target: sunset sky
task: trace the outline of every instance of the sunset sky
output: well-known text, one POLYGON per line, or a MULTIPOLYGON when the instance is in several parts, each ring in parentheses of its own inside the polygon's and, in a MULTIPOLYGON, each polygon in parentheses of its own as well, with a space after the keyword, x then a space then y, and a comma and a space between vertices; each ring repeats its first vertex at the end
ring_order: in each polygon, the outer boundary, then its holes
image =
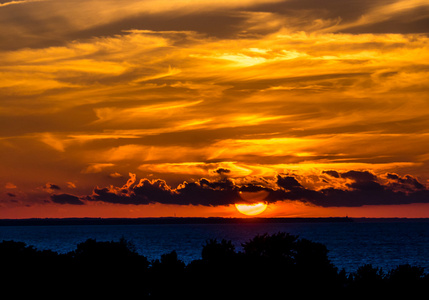
POLYGON ((0 7, 0 218, 59 217, 163 217, 171 216, 242 217, 233 204, 264 201, 269 205, 260 217, 429 217, 429 2, 425 0, 198 0, 2 0, 0 7))

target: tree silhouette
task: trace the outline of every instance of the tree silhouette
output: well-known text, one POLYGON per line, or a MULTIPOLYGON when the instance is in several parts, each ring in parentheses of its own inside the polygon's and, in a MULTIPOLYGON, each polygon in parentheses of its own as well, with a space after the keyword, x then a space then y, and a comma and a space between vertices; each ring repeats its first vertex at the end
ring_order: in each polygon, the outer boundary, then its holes
POLYGON ((385 275, 382 269, 377 267, 374 267, 370 264, 366 264, 361 266, 354 272, 350 276, 351 281, 350 282, 349 289, 351 293, 357 296, 362 297, 367 294, 371 294, 375 296, 380 297, 384 294, 386 289, 385 284, 385 275))
POLYGON ((187 265, 180 259, 175 251, 161 255, 160 259, 149 262, 146 257, 138 253, 132 243, 122 239, 118 241, 98 241, 90 239, 78 244, 75 250, 65 254, 59 254, 49 250, 38 250, 22 242, 6 241, 0 242, 0 265, 3 278, 0 285, 4 293, 13 292, 15 296, 54 298, 65 294, 70 297, 112 297, 125 298, 136 297, 144 299, 166 299, 183 297, 187 299, 248 298, 276 299, 281 297, 298 298, 307 298, 328 296, 332 299, 355 298, 371 296, 386 297, 397 297, 401 294, 408 297, 417 297, 429 288, 429 275, 425 274, 423 268, 409 265, 401 265, 384 274, 382 269, 369 264, 359 267, 355 272, 347 274, 343 269, 340 273, 328 258, 328 250, 324 245, 286 233, 256 235, 253 239, 242 244, 243 251, 237 252, 231 241, 214 239, 206 241, 201 253, 201 259, 194 260, 187 265))
POLYGON ((215 239, 211 239, 206 242, 202 249, 201 255, 202 259, 193 261, 186 267, 186 274, 190 281, 194 283, 194 288, 187 293, 187 296, 196 299, 204 298, 207 293, 213 298, 219 298, 227 296, 232 297, 237 294, 237 286, 241 283, 243 269, 240 266, 240 256, 235 252, 235 248, 231 241, 221 240, 220 242, 215 239))
POLYGON ((298 237, 287 233, 280 232, 276 234, 271 235, 265 234, 256 236, 251 240, 242 244, 243 248, 246 255, 250 257, 271 260, 283 261, 292 264, 294 261, 296 253, 296 244, 298 237))
POLYGON ((248 242, 243 244, 244 253, 248 260, 248 264, 254 266, 255 277, 258 274, 264 274, 265 279, 268 279, 271 284, 284 286, 286 285, 293 290, 300 289, 301 296, 305 295, 311 296, 315 293, 320 293, 327 290, 332 291, 340 285, 340 278, 336 269, 327 257, 328 252, 327 248, 322 244, 303 239, 299 239, 298 236, 280 232, 272 235, 265 234, 258 235, 248 242))
POLYGON ((417 296, 421 296, 423 292, 426 292, 429 285, 429 275, 425 275, 423 268, 409 265, 408 263, 404 265, 400 265, 390 271, 386 276, 389 291, 397 296, 401 294, 408 297, 412 294, 417 296))
POLYGON ((6 241, 0 242, 0 269, 2 276, 0 283, 3 293, 7 294, 11 291, 14 296, 20 296, 25 297, 40 294, 47 296, 52 295, 53 290, 46 290, 46 284, 49 283, 55 286, 60 284, 61 280, 63 269, 67 264, 66 258, 50 250, 38 250, 32 246, 28 246, 24 242, 6 241), (56 273, 58 276, 51 276, 56 273))
POLYGON ((216 239, 212 239, 207 241, 203 247, 202 252, 202 259, 205 261, 221 262, 225 260, 228 260, 232 258, 236 255, 235 248, 231 241, 226 241, 228 240, 222 239, 220 243, 216 239))
POLYGON ((161 255, 161 260, 154 260, 150 269, 148 282, 150 287, 150 294, 152 298, 161 299, 167 299, 184 293, 186 283, 183 276, 184 275, 185 265, 182 261, 178 259, 177 253, 173 250, 172 252, 161 255))
MULTIPOLYGON (((118 296, 131 295, 133 290, 143 281, 147 280, 147 271, 149 264, 147 258, 138 254, 135 250, 132 244, 124 239, 120 239, 119 242, 109 241, 97 241, 94 239, 88 239, 85 242, 78 244, 76 250, 67 254, 74 260, 70 270, 71 277, 79 278, 81 286, 89 291, 94 291, 94 296, 118 296)), ((139 292, 143 295, 146 293, 145 286, 141 286, 139 292)))

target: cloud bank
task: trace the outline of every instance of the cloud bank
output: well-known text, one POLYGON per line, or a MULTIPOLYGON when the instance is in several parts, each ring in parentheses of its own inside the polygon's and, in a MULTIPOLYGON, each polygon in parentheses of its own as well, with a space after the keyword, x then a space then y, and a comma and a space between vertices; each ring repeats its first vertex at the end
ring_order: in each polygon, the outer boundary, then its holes
MULTIPOLYGON (((268 203, 275 203, 281 201, 299 201, 307 204, 324 207, 358 207, 366 205, 392 205, 418 203, 429 203, 429 190, 415 178, 409 175, 403 176, 392 173, 383 174, 378 176, 368 171, 356 171, 352 170, 347 172, 327 171, 322 172, 319 177, 310 180, 322 182, 326 185, 319 189, 304 187, 294 175, 280 174, 271 179, 260 178, 247 183, 228 178, 223 178, 212 180, 202 178, 194 182, 184 182, 174 189, 163 180, 159 179, 150 180, 146 178, 137 181, 135 174, 130 174, 130 178, 125 185, 118 187, 113 186, 102 188, 95 188, 91 195, 78 197, 66 194, 52 195, 51 200, 56 203, 65 204, 76 204, 80 205, 87 201, 97 201, 118 204, 146 205, 155 203, 181 205, 222 206, 248 202, 239 195, 243 192, 249 193, 265 191, 267 195, 264 199, 257 199, 268 203), (332 186, 343 186, 341 188, 332 186)), ((221 173, 229 173, 222 169, 221 173)))

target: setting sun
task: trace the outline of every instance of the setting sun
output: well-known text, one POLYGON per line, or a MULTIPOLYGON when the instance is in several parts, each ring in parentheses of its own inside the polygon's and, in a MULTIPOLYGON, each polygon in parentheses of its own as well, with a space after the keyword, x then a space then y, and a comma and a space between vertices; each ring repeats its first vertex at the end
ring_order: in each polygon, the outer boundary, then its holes
POLYGON ((252 204, 235 204, 236 209, 242 214, 251 216, 260 214, 265 211, 268 205, 266 203, 262 202, 258 203, 252 204))

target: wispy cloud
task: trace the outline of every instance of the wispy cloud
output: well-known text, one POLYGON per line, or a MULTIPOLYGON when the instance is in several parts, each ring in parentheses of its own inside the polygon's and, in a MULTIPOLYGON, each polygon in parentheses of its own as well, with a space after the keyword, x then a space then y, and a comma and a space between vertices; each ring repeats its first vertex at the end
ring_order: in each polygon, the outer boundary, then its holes
MULTIPOLYGON (((0 29, 1 48, 0 65, 0 156, 5 169, 15 170, 13 175, 2 173, 1 182, 12 182, 30 194, 35 188, 49 182, 77 182, 74 194, 87 194, 94 186, 116 184, 122 174, 135 173, 147 178, 146 188, 163 186, 166 190, 163 195, 179 193, 177 189, 151 180, 161 178, 166 182, 195 182, 180 192, 202 188, 197 178, 215 178, 217 168, 229 169, 235 183, 294 170, 317 173, 323 170, 366 170, 376 172, 379 181, 381 172, 395 173, 410 184, 404 176, 409 173, 423 184, 427 179, 428 154, 429 39, 424 24, 429 24, 428 4, 424 1, 349 1, 346 5, 337 1, 294 0, 282 1, 243 0, 239 1, 56 1, 11 1, 0 4, 0 16, 5 24, 0 29), (39 174, 37 180, 29 174, 39 174)), ((352 179, 340 177, 343 181, 327 177, 336 194, 352 179)), ((297 181, 319 195, 322 182, 308 186, 311 176, 304 176, 297 181)), ((53 198, 58 203, 78 203, 72 195, 53 198)), ((117 194, 99 190, 106 196, 117 199, 117 194)), ((379 182, 385 190, 394 186, 379 182)))
POLYGON ((49 1, 47 0, 23 0, 19 1, 12 1, 1 3, 0 2, 0 7, 2 7, 12 5, 24 4, 27 3, 36 2, 49 1))

